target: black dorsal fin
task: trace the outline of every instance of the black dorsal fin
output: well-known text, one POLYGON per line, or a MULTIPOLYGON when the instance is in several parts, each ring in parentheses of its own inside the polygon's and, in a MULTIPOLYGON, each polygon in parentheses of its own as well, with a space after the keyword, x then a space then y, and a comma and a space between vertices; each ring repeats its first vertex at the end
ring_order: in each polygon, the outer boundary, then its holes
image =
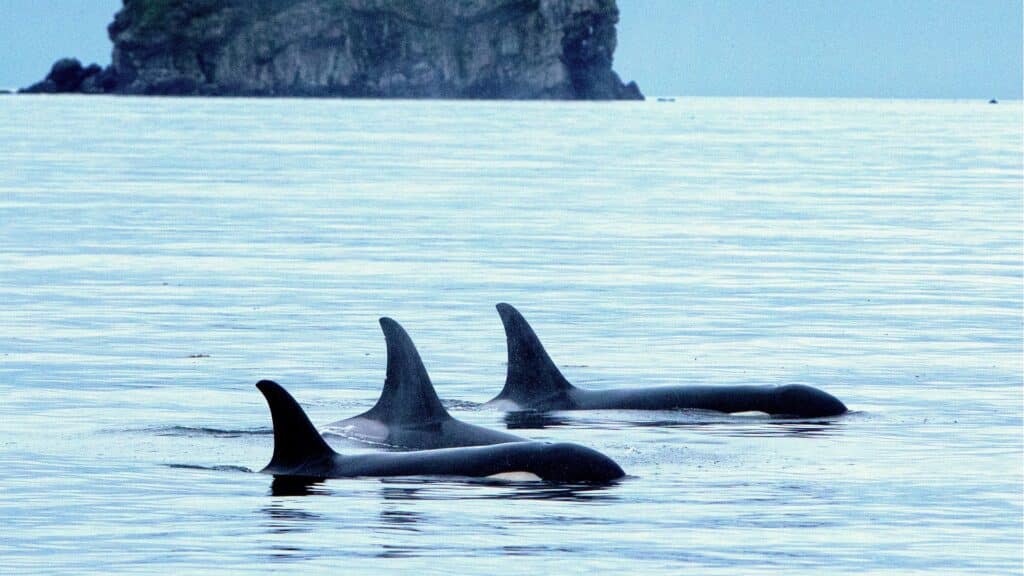
POLYGON ((563 395, 574 388, 564 377, 549 356, 540 340, 522 315, 512 306, 506 303, 498 303, 496 307, 501 317, 506 335, 508 356, 506 382, 497 399, 510 400, 525 408, 544 400, 563 395))
POLYGON ((438 397, 414 343, 399 323, 384 316, 379 321, 385 336, 387 348, 387 365, 386 378, 381 396, 375 406, 361 416, 392 424, 408 426, 423 425, 451 419, 438 397))
POLYGON ((277 383, 269 380, 262 380, 255 385, 265 397, 270 408, 274 430, 274 452, 270 463, 264 468, 263 472, 287 474, 305 465, 335 455, 335 451, 330 448, 313 425, 303 410, 289 393, 277 383))

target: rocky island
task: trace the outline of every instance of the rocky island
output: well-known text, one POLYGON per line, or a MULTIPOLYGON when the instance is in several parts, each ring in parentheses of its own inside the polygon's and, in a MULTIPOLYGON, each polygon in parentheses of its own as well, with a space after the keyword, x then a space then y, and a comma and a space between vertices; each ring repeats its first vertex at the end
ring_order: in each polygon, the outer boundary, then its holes
POLYGON ((72 92, 158 95, 293 96, 418 98, 561 99, 643 99, 636 83, 624 84, 612 69, 618 11, 615 0, 126 0, 107 30, 114 45, 110 66, 84 65, 72 57, 58 60, 45 80, 21 91, 32 93, 72 92))

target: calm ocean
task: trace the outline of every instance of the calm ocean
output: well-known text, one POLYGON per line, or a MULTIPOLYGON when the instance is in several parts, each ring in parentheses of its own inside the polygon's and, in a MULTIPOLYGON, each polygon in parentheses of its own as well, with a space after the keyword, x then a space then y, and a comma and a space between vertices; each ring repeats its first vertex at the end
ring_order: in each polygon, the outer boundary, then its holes
MULTIPOLYGON (((1024 236, 1021 102, 678 98, 675 102, 609 103, 10 97, 0 99, 0 571, 16 574, 254 572, 574 574, 614 572, 656 574, 1021 574, 1023 557, 1022 250, 1024 236), (601 488, 420 478, 332 480, 309 488, 308 495, 274 495, 270 477, 257 473, 273 451, 269 414, 254 382, 271 377, 289 388, 319 426, 355 414, 374 404, 384 378, 385 347, 376 319, 386 314, 402 323, 418 345, 438 392, 457 418, 539 439, 578 441, 611 455, 632 476, 601 488), (843 417, 800 421, 694 412, 569 412, 520 422, 480 406, 503 386, 506 343, 494 304, 505 300, 521 309, 571 382, 593 389, 676 384, 811 384, 840 397, 854 412, 843 417)), ((338 442, 343 453, 370 450, 338 442)))

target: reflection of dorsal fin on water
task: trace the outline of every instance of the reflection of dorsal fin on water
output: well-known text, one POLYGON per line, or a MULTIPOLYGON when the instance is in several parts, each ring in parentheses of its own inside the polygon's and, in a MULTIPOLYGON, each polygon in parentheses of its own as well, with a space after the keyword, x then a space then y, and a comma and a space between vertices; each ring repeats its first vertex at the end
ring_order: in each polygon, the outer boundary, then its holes
POLYGON ((274 450, 272 459, 263 471, 270 473, 289 473, 306 464, 334 456, 336 453, 328 446, 302 409, 290 394, 278 384, 269 380, 261 380, 256 386, 265 396, 271 412, 274 430, 274 450))
POLYGON ((414 343, 403 328, 395 320, 385 317, 379 320, 380 324, 385 336, 387 348, 387 365, 386 378, 381 396, 373 408, 359 416, 380 421, 389 424, 415 426, 435 423, 451 419, 438 397, 414 343))
POLYGON ((564 377, 552 361, 538 337, 522 315, 511 304, 499 303, 496 307, 501 317, 506 334, 508 355, 507 375, 504 387, 496 399, 509 400, 524 406, 531 405, 541 400, 563 395, 574 388, 564 377))

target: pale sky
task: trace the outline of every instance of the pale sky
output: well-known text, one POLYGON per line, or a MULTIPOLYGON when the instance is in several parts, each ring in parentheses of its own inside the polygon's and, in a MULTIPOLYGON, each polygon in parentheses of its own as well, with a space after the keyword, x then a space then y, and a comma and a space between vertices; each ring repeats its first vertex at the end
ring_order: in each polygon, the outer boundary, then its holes
MULTIPOLYGON (((1022 93, 1022 1, 1014 0, 618 0, 621 16, 615 67, 624 80, 636 80, 646 95, 798 96, 829 97, 1021 99, 1022 93)), ((76 56, 85 63, 109 64, 111 46, 105 30, 121 0, 0 0, 6 9, 0 24, 0 87, 21 88, 43 78, 53 61, 63 56, 76 56)))

